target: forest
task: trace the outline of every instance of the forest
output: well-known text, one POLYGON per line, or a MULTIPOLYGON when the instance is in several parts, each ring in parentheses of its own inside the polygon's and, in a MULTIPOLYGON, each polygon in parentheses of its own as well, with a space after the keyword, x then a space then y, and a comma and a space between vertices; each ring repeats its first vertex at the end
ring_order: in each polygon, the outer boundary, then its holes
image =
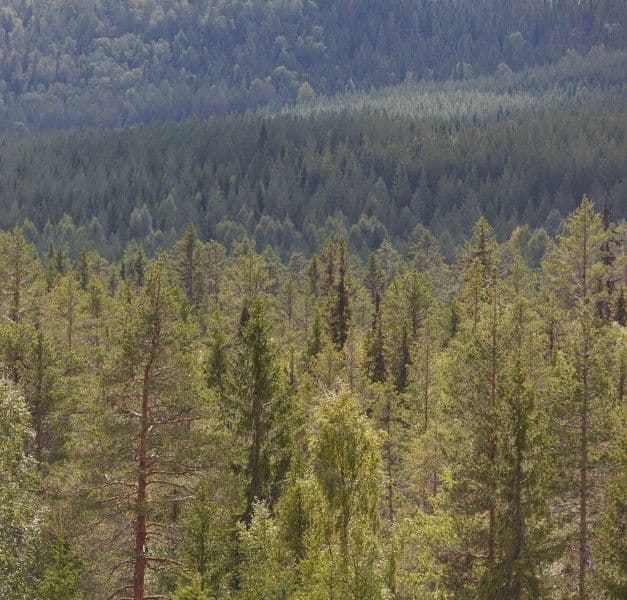
POLYGON ((627 577, 627 2, 620 0, 1 0, 0 5, 0 600, 626 600, 627 577))
POLYGON ((419 224, 402 252, 386 239, 365 255, 350 251, 344 237, 332 236, 310 257, 294 250, 285 260, 271 245, 260 252, 247 236, 227 247, 215 240, 202 241, 191 222, 169 251, 150 256, 133 244, 115 261, 83 248, 72 260, 64 247, 42 256, 18 226, 0 235, 0 454, 0 596, 5 600, 164 599, 179 600, 250 599, 624 598, 627 588, 625 380, 627 376, 627 222, 614 220, 607 201, 592 202, 587 196, 537 245, 538 231, 520 225, 501 243, 486 218, 480 217, 452 260, 443 255, 437 238, 419 224))
POLYGON ((534 68, 500 78, 388 87, 374 94, 341 95, 280 111, 163 123, 101 131, 82 131, 6 136, 0 144, 0 228, 21 227, 43 254, 65 247, 74 258, 84 246, 117 261, 129 244, 141 245, 149 254, 172 246, 192 220, 202 241, 213 239, 228 247, 249 236, 260 253, 269 244, 286 260, 294 250, 309 256, 320 248, 326 238, 339 235, 363 258, 388 238, 398 247, 409 245, 415 225, 422 224, 439 238, 444 255, 452 261, 457 246, 470 234, 474 222, 482 215, 492 224, 501 242, 521 223, 538 230, 538 246, 547 243, 542 228, 553 236, 560 222, 588 193, 599 202, 606 194, 617 219, 627 217, 627 53, 597 49, 585 55, 572 53, 551 66, 534 68))
POLYGON ((416 80, 466 79, 473 76, 513 71, 554 62, 570 50, 583 53, 598 45, 610 50, 625 49, 627 38, 627 8, 623 0, 300 0, 3 0, 0 10, 0 131, 96 126, 107 127, 242 111, 263 106, 277 107, 319 94, 330 95, 345 91, 364 90, 416 80))

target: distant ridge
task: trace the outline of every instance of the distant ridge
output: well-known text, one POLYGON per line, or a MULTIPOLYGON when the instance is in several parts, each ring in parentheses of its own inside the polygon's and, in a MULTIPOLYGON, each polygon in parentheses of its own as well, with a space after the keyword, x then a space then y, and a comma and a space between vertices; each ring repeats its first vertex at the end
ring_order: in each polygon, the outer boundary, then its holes
POLYGON ((508 73, 557 60, 570 50, 583 53, 598 45, 614 50, 627 48, 627 4, 621 0, 561 1, 445 0, 279 0, 145 1, 79 0, 4 0, 0 9, 0 131, 78 127, 114 127, 128 124, 243 111, 264 106, 274 108, 322 94, 371 89, 411 81, 473 78, 483 74, 508 73))

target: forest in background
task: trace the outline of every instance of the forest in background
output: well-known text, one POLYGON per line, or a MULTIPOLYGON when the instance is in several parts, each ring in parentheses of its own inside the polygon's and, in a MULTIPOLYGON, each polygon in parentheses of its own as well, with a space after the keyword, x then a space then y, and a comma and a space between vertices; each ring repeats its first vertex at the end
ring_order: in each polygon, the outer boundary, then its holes
POLYGON ((508 72, 556 61, 570 50, 583 53, 598 45, 611 50, 626 48, 627 10, 624 0, 385 0, 127 0, 4 0, 0 9, 0 131, 97 126, 108 127, 253 109, 262 106, 278 107, 320 94, 331 95, 344 91, 366 90, 413 80, 465 79, 479 75, 508 72))
POLYGON ((214 239, 203 244, 191 223, 169 253, 150 259, 134 245, 116 262, 84 249, 71 261, 63 247, 43 260, 19 228, 0 234, 0 429, 0 471, 8 484, 0 487, 0 596, 7 600, 67 600, 158 597, 176 600, 273 599, 625 598, 627 451, 625 431, 627 223, 613 221, 606 202, 599 212, 586 197, 538 251, 535 231, 520 226, 501 244, 485 218, 478 219, 453 263, 444 259, 436 238, 419 225, 403 254, 385 240, 365 258, 348 251, 344 238, 331 238, 310 259, 295 251, 284 261, 271 246, 259 254, 248 237, 233 244, 230 252, 214 239))
POLYGON ((576 207, 584 193, 601 200, 606 195, 617 219, 627 216, 627 156, 624 137, 627 126, 627 54, 596 49, 584 56, 571 54, 554 65, 533 68, 513 75, 453 83, 405 85, 387 88, 374 94, 335 96, 278 112, 129 127, 115 130, 8 136, 0 144, 0 228, 22 225, 27 236, 44 253, 66 247, 74 258, 84 245, 117 260, 130 242, 140 245, 149 253, 171 246, 193 220, 203 241, 213 238, 229 248, 246 236, 254 239, 258 252, 270 245, 286 258, 295 250, 311 256, 330 235, 345 236, 351 249, 365 256, 388 237, 397 247, 406 246, 417 223, 426 226, 437 236, 449 260, 481 214, 492 223, 500 240, 506 239, 519 223, 554 234, 562 218, 576 207))

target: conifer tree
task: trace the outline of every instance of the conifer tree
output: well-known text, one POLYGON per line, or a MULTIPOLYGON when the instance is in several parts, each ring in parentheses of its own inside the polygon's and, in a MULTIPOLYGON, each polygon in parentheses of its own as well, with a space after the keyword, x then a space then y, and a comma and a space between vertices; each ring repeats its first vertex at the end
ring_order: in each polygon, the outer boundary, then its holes
POLYGON ((570 215, 564 226, 564 234, 558 237, 557 244, 545 259, 544 268, 555 292, 561 300, 571 319, 570 333, 565 343, 564 351, 574 371, 572 386, 572 413, 577 417, 578 495, 578 598, 584 600, 589 597, 588 573, 590 560, 590 517, 590 500, 596 493, 592 471, 591 457, 594 453, 593 441, 597 436, 597 416, 607 409, 607 404, 611 399, 611 393, 607 386, 605 374, 599 360, 602 344, 603 328, 596 309, 596 302, 604 290, 608 267, 603 263, 604 251, 608 238, 608 232, 604 230, 601 217, 595 211, 591 200, 584 196, 579 208, 570 215))
POLYGON ((201 303, 204 292, 203 272, 201 263, 202 245, 198 238, 198 233, 194 224, 189 222, 182 237, 176 244, 173 252, 176 271, 189 303, 193 307, 197 309, 201 303))
POLYGON ((104 511, 111 524, 114 543, 101 558, 107 561, 120 587, 113 596, 125 591, 135 600, 145 600, 149 570, 170 563, 169 532, 177 527, 166 508, 176 506, 178 497, 187 487, 187 481, 198 469, 198 461, 202 451, 202 438, 198 439, 196 424, 202 415, 202 404, 192 349, 196 333, 187 313, 182 309, 180 292, 168 285, 168 274, 163 260, 159 259, 149 268, 145 287, 131 294, 129 301, 118 305, 120 323, 124 324, 115 339, 110 358, 102 377, 102 398, 92 409, 93 424, 85 423, 93 434, 82 458, 87 485, 92 488, 91 498, 95 504, 96 512, 104 511))
POLYGON ((221 293, 224 276, 224 269, 225 249, 221 244, 211 239, 204 247, 204 257, 203 261, 206 267, 207 291, 215 304, 217 304, 221 293))
POLYGON ((485 597, 501 594, 513 600, 543 596, 545 592, 543 581, 547 567, 556 556, 549 513, 549 505, 553 491, 551 483, 555 468, 555 457, 548 455, 551 447, 547 424, 551 418, 546 405, 542 406, 538 401, 539 394, 550 395, 550 390, 544 388, 549 375, 540 366, 543 349, 539 321, 528 300, 532 282, 520 255, 514 258, 509 277, 506 281, 509 302, 504 317, 505 334, 511 341, 498 400, 496 424, 498 428, 497 449, 498 463, 496 473, 499 510, 496 538, 496 563, 484 580, 482 591, 485 597))
POLYGON ((16 323, 20 323, 31 309, 35 294, 35 289, 40 273, 39 261, 34 246, 27 241, 21 229, 17 228, 9 232, 0 232, 0 282, 2 282, 2 292, 0 296, 0 308, 7 318, 16 323))
POLYGON ((275 442, 281 437, 277 432, 288 424, 277 419, 286 409, 287 396, 281 384, 281 377, 276 357, 277 353, 272 339, 263 301, 256 296, 245 309, 246 317, 240 320, 240 331, 231 374, 231 387, 232 419, 242 442, 243 458, 246 481, 244 520, 250 524, 255 502, 274 499, 277 495, 276 485, 281 476, 277 471, 282 463, 286 449, 277 446, 275 442))
POLYGON ((35 434, 35 456, 41 465, 58 458, 67 432, 60 423, 59 413, 64 397, 61 377, 62 369, 59 353, 49 337, 45 333, 41 324, 37 323, 30 338, 21 380, 21 386, 23 390, 32 415, 32 421, 35 434))
POLYGON ((453 417, 463 423, 463 436, 458 439, 459 462, 456 466, 455 497, 464 504, 468 504, 471 508, 458 508, 486 515, 486 523, 476 535, 483 547, 481 554, 489 566, 495 561, 495 552, 497 517, 495 472, 497 459, 496 416, 499 384, 504 363, 504 338, 501 326, 503 309, 500 289, 493 287, 489 304, 482 304, 475 315, 469 315, 464 324, 464 330, 451 344, 447 369, 450 380, 448 394, 453 417))
POLYGON ((21 229, 17 228, 9 232, 0 233, 0 300, 0 342, 2 346, 2 359, 3 365, 14 384, 18 384, 23 373, 27 350, 32 333, 31 328, 35 315, 36 300, 40 275, 40 268, 35 249, 26 239, 21 229))
POLYGON ((605 512, 602 516, 599 535, 595 547, 595 557, 599 564, 599 575, 598 588, 604 592, 604 597, 616 600, 626 597, 627 593, 627 476, 626 472, 627 462, 627 438, 624 420, 624 409, 618 418, 621 428, 618 433, 618 438, 612 446, 612 457, 615 464, 615 472, 608 486, 605 507, 605 512))
POLYGON ((56 280, 51 291, 51 303, 52 315, 54 319, 60 321, 63 334, 63 342, 67 351, 72 352, 75 348, 77 340, 77 331, 79 323, 79 312, 80 306, 83 300, 83 293, 78 282, 72 273, 70 272, 65 275, 60 275, 56 280))
POLYGON ((82 290, 86 291, 88 282, 90 277, 88 260, 87 249, 83 247, 80 252, 76 260, 75 268, 76 276, 82 290))
POLYGON ((364 343, 365 347, 366 361, 365 365, 368 376, 373 383, 383 383, 386 378, 386 369, 384 353, 384 341, 381 310, 381 303, 377 292, 375 292, 374 303, 374 309, 371 328, 367 335, 364 343))
POLYGON ((349 331, 351 316, 350 302, 347 278, 346 249, 346 242, 342 237, 337 246, 337 272, 333 279, 333 283, 331 285, 332 270, 333 262, 329 263, 327 275, 330 288, 328 294, 328 326, 330 338, 338 350, 342 350, 347 340, 349 331))
POLYGON ((226 342, 224 334, 221 328, 216 326, 212 333, 211 346, 204 367, 205 376, 208 387, 215 389, 220 399, 225 397, 227 382, 228 360, 226 342))
POLYGON ((36 588, 36 597, 40 600, 81 600, 85 597, 81 590, 81 577, 84 567, 68 539, 53 539, 44 559, 44 568, 36 588))
POLYGON ((318 309, 315 309, 314 318, 312 325, 312 329, 307 347, 307 354, 310 359, 316 356, 322 351, 323 343, 322 318, 318 309))
POLYGON ((227 510, 219 506, 212 500, 207 486, 203 485, 199 489, 195 499, 187 505, 182 514, 181 521, 182 536, 181 543, 181 561, 185 569, 177 568, 178 578, 181 582, 177 590, 180 597, 193 599, 200 598, 214 598, 227 595, 229 591, 229 571, 234 568, 233 551, 235 526, 227 510), (194 589, 197 596, 191 593, 194 589))

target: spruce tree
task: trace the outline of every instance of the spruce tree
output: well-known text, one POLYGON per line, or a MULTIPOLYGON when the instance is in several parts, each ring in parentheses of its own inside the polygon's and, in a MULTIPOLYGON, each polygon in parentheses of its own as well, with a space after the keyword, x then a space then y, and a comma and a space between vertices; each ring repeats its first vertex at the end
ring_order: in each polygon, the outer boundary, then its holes
POLYGON ((68 539, 59 538, 53 540, 44 557, 44 564, 43 571, 36 588, 36 597, 40 600, 82 600, 86 597, 81 591, 81 577, 84 572, 84 566, 68 539))
POLYGON ((274 443, 282 438, 278 432, 290 424, 278 418, 285 415, 287 396, 283 388, 277 358, 277 352, 271 337, 270 327, 263 301, 256 296, 246 308, 247 317, 241 323, 231 372, 230 399, 232 406, 232 423, 242 443, 243 460, 246 479, 244 521, 250 523, 255 502, 275 499, 278 492, 277 486, 283 474, 278 472, 287 449, 274 443))
MULTIPOLYGON (((342 350, 347 340, 350 326, 351 314, 350 302, 347 278, 346 242, 342 237, 337 246, 337 273, 332 284, 330 286, 328 300, 328 326, 330 338, 338 350, 342 350)), ((331 276, 329 272, 328 274, 330 282, 331 276)))
POLYGON ((173 253, 176 271, 181 285, 185 292, 187 300, 192 307, 196 309, 200 306, 204 292, 204 275, 201 262, 202 252, 202 245, 198 238, 198 233, 194 224, 189 222, 182 237, 175 246, 173 253))
POLYGON ((364 342, 365 348, 365 363, 366 371, 370 379, 374 383, 383 383, 386 378, 386 369, 384 353, 384 341, 381 310, 381 303, 377 292, 375 292, 374 303, 374 309, 371 328, 368 333, 364 342))

